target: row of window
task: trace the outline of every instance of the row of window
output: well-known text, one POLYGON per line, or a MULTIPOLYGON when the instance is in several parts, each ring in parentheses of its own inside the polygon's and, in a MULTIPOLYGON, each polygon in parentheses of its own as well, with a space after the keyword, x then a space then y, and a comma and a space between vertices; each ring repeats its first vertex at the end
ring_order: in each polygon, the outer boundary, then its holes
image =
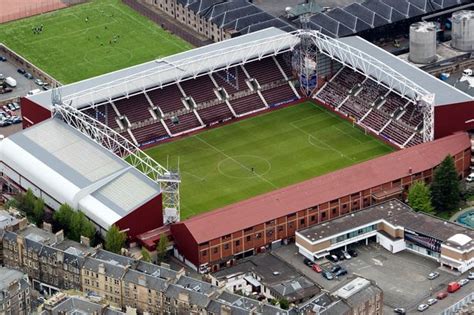
POLYGON ((339 243, 352 238, 377 230, 377 224, 373 224, 373 225, 350 232, 339 236, 335 238, 331 239, 331 244, 334 244, 339 243))

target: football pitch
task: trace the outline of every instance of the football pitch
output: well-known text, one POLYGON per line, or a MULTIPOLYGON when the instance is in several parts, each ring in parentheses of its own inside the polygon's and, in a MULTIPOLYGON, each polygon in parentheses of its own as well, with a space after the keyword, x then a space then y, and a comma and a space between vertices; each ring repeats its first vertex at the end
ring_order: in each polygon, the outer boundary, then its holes
POLYGON ((168 33, 146 18, 140 15, 119 0, 92 0, 92 1, 53 12, 0 25, 0 41, 8 46, 62 83, 70 83, 173 54, 193 48, 190 44, 175 36, 168 33), (43 31, 35 33, 33 29, 42 27, 43 31))
POLYGON ((162 144, 148 150, 147 153, 161 164, 173 169, 179 168, 181 175, 181 215, 182 219, 280 188, 391 152, 392 148, 324 108, 309 102, 305 102, 209 130, 172 142, 162 144))

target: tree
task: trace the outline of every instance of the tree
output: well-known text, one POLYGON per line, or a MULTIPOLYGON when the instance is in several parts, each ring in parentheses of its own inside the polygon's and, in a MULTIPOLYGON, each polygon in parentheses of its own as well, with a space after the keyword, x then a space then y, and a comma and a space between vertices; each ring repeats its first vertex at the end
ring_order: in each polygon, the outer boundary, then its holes
POLYGON ((146 262, 151 262, 151 256, 149 252, 146 248, 142 248, 141 252, 142 256, 142 260, 146 262))
POLYGON ((32 217, 35 223, 38 225, 42 222, 44 215, 44 209, 45 205, 43 199, 39 198, 35 200, 34 205, 33 211, 32 213, 32 217))
POLYGON ((441 212, 457 210, 459 208, 460 200, 460 184, 458 180, 458 176, 452 156, 448 155, 436 169, 431 187, 431 198, 433 206, 437 212, 441 212))
POLYGON ((63 229, 68 237, 69 237, 69 228, 71 225, 72 219, 74 215, 74 211, 72 207, 67 204, 62 204, 58 210, 54 213, 53 218, 54 220, 57 224, 59 229, 63 229))
POLYGON ((105 249, 112 252, 116 253, 120 253, 121 249, 124 245, 126 240, 126 234, 121 232, 117 226, 113 224, 107 232, 105 239, 105 249))
POLYGON ((31 189, 29 189, 23 194, 18 194, 15 198, 17 201, 17 205, 19 210, 30 216, 33 214, 34 206, 36 199, 31 189))
POLYGON ((279 300, 280 308, 285 310, 289 309, 289 301, 283 298, 279 300))
POLYGON ((416 211, 420 211, 428 213, 433 213, 433 207, 431 203, 431 198, 430 191, 427 185, 422 181, 418 181, 413 183, 409 189, 408 194, 408 203, 412 209, 416 211))
POLYGON ((164 260, 166 257, 169 244, 168 238, 165 234, 161 234, 157 248, 158 256, 158 258, 160 262, 164 260))

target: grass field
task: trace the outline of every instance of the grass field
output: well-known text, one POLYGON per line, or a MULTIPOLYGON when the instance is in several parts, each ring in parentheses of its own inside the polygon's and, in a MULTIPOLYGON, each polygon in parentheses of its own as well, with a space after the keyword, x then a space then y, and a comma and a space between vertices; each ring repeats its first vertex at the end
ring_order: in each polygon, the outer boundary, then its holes
POLYGON ((66 83, 74 82, 105 73, 173 54, 192 48, 190 44, 175 36, 171 35, 118 0, 94 0, 90 2, 50 13, 0 25, 0 42, 2 42, 61 82, 66 83), (33 27, 44 26, 41 34, 34 34, 33 27), (116 40, 114 44, 114 35, 116 40))
POLYGON ((367 135, 358 128, 327 110, 310 102, 288 107, 200 133, 180 140, 163 144, 146 151, 162 165, 167 165, 171 168, 177 168, 178 162, 182 177, 181 192, 181 218, 185 218, 298 182, 391 152, 393 149, 374 137, 367 135))

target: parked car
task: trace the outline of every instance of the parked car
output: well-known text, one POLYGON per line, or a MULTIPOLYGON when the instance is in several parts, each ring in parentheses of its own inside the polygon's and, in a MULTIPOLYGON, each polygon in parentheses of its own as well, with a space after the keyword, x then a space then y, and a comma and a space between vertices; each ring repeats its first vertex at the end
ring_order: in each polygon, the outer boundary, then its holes
POLYGON ((10 111, 9 107, 7 105, 3 105, 2 108, 6 113, 9 113, 10 111))
POLYGON ((440 292, 436 295, 437 300, 438 299, 439 300, 441 300, 447 297, 448 295, 448 293, 444 291, 440 292))
POLYGON ((8 103, 7 105, 10 110, 11 111, 15 111, 16 109, 14 105, 12 104, 14 103, 8 103))
POLYGON ((31 73, 27 72, 25 72, 24 75, 25 78, 29 79, 33 79, 33 75, 31 73))
POLYGON ((13 90, 14 89, 10 88, 6 87, 8 88, 6 88, 1 89, 0 87, 0 94, 4 94, 12 92, 13 90))
POLYGON ((343 255, 342 251, 335 251, 334 253, 338 258, 340 260, 344 260, 345 258, 344 253, 343 255))
POLYGON ((402 315, 406 314, 406 310, 403 308, 395 308, 394 311, 394 313, 398 314, 402 314, 402 315))
POLYGON ((8 126, 12 124, 11 121, 10 121, 6 118, 1 120, 0 121, 0 127, 8 126))
POLYGON ((352 257, 357 257, 358 255, 358 253, 353 249, 349 249, 348 252, 352 257))
POLYGON ((17 116, 13 116, 11 119, 12 124, 18 124, 22 122, 22 118, 17 116))
POLYGON ((348 273, 346 269, 342 268, 333 274, 337 277, 339 277, 345 275, 348 273))
POLYGON ((339 260, 337 256, 333 254, 329 254, 331 255, 327 255, 326 257, 329 261, 334 262, 338 262, 338 260, 339 260))
POLYGON ((447 292, 449 293, 453 293, 460 289, 461 287, 461 285, 457 282, 452 282, 448 284, 447 292))
POLYGON ((50 85, 48 83, 44 83, 42 87, 43 91, 44 89, 45 91, 50 89, 50 85))
POLYGON ((342 267, 339 265, 335 265, 331 268, 330 272, 333 273, 337 272, 337 271, 341 270, 342 267))
POLYGON ((427 304, 430 306, 436 303, 437 303, 438 300, 434 298, 431 298, 427 300, 427 304))
POLYGON ((345 259, 349 259, 348 260, 352 258, 352 257, 347 251, 343 250, 342 253, 343 254, 345 259))
POLYGON ((467 284, 468 282, 469 284, 469 279, 462 279, 458 281, 458 282, 461 287, 467 284))
POLYGON ((322 276, 328 280, 332 280, 334 279, 333 275, 329 272, 327 271, 323 271, 322 274, 322 276))
POLYGON ((314 264, 313 263, 312 268, 315 272, 320 273, 322 272, 322 268, 317 264, 314 264))
POLYGON ((466 178, 466 181, 469 182, 473 182, 474 180, 474 173, 469 174, 466 178))
POLYGON ((474 272, 469 272, 468 277, 468 279, 473 280, 474 280, 474 272))
POLYGON ((7 61, 6 57, 2 56, 0 56, 0 61, 2 62, 6 62, 7 61))
POLYGON ((24 69, 20 68, 18 68, 17 71, 18 73, 24 75, 26 72, 24 69))
POLYGON ((430 280, 432 280, 438 277, 439 277, 440 273, 439 275, 439 272, 433 272, 429 273, 427 278, 430 280))
POLYGON ((34 83, 38 85, 39 86, 43 86, 45 83, 40 79, 38 78, 34 80, 34 83))
POLYGON ((417 309, 418 311, 422 312, 429 308, 429 305, 425 304, 420 304, 417 309))
POLYGON ((312 267, 314 264, 310 259, 306 258, 304 258, 304 264, 310 267, 312 267))
POLYGON ((19 110, 20 109, 20 105, 16 102, 12 102, 14 103, 10 103, 14 106, 15 110, 19 110))

